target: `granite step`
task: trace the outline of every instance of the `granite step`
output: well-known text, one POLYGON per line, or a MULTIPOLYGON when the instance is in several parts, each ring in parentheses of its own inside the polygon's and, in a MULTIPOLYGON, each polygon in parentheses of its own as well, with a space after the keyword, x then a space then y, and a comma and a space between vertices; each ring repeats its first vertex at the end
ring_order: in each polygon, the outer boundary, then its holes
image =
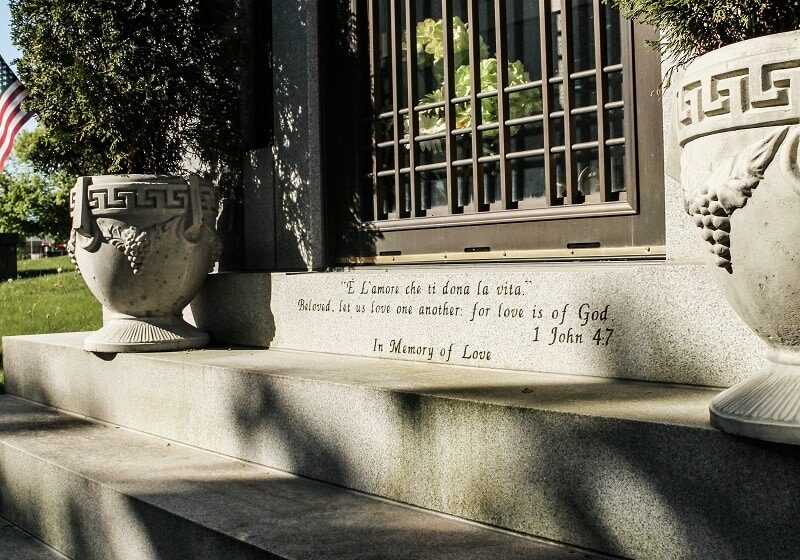
MULTIPOLYGON (((609 558, 498 530, 344 489, 70 414, 11 396, 0 396, 0 513, 23 529, 75 560, 110 559, 133 560, 246 559, 506 559, 563 560, 609 558)), ((12 556, 17 560, 28 557, 35 560, 58 557, 39 554, 12 556)), ((26 540, 19 550, 31 546, 26 540)), ((0 526, 0 540, 6 534, 0 526)))
POLYGON ((0 519, 0 560, 69 560, 64 556, 18 528, 4 519, 0 519))
POLYGON ((225 349, 139 355, 95 355, 82 350, 82 333, 5 338, 4 353, 8 392, 21 397, 192 446, 431 510, 577 547, 630 558, 741 559, 797 559, 800 546, 796 506, 800 501, 800 448, 753 441, 724 434, 709 426, 708 403, 721 389, 530 372, 526 373, 277 350, 225 349))

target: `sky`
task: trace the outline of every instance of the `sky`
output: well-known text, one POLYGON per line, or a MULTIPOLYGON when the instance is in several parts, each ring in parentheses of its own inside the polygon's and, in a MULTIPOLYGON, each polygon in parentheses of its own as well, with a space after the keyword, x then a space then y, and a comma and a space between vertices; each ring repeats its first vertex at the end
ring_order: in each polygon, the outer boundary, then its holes
MULTIPOLYGON (((20 56, 19 50, 11 43, 10 32, 10 14, 7 0, 0 0, 0 57, 9 64, 16 73, 16 68, 13 61, 20 56)), ((36 127, 36 118, 34 117, 25 124, 24 129, 31 130, 36 127)))
POLYGON ((0 57, 15 69, 12 61, 19 56, 20 53, 16 47, 12 45, 10 35, 10 16, 8 4, 7 0, 0 0, 0 57))

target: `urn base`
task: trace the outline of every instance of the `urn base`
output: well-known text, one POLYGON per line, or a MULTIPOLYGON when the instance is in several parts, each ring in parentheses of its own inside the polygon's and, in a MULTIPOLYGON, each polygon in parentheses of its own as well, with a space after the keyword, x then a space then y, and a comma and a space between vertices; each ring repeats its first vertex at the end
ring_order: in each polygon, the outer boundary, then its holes
POLYGON ((773 363, 767 371, 735 386, 718 395, 710 405, 711 424, 727 433, 768 441, 791 444, 800 444, 800 365, 792 364, 778 364, 773 363))
POLYGON ((83 346, 87 351, 104 353, 133 352, 150 352, 173 351, 204 347, 209 341, 209 335, 185 322, 180 316, 152 318, 107 318, 103 327, 86 338, 83 346))

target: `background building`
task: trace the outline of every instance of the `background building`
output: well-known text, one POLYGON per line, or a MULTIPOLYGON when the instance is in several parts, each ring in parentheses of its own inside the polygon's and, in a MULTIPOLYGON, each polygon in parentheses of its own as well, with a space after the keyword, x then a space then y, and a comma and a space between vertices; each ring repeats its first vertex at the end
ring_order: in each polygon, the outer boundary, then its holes
MULTIPOLYGON (((3 512, 43 539, 69 533, 62 550, 96 555, 143 543, 165 558, 182 542, 290 557, 532 557, 530 536, 582 548, 587 557, 604 554, 635 558, 796 558, 800 548, 794 504, 800 499, 800 457, 796 448, 728 436, 710 427, 707 407, 713 396, 761 368, 765 346, 729 308, 699 261, 701 239, 682 207, 680 186, 664 174, 677 156, 670 149, 670 95, 659 96, 660 61, 643 46, 654 31, 630 24, 598 1, 369 0, 364 2, 291 0, 252 3, 247 14, 243 106, 247 152, 242 200, 228 202, 219 223, 227 238, 223 260, 187 313, 226 350, 156 355, 92 355, 82 351, 80 334, 10 339, 4 344, 9 393, 146 434, 125 441, 116 466, 104 463, 99 448, 81 444, 81 460, 53 459, 43 449, 8 454, 6 470, 16 469, 17 490, 3 500, 3 512), (68 518, 56 511, 32 520, 22 510, 58 498, 82 528, 103 532, 102 545, 80 541, 68 518), (66 480, 59 494, 24 474, 27 460, 52 480, 66 480), (435 24, 458 17, 437 45, 435 24), (89 496, 99 504, 99 518, 82 505, 89 496), (161 438, 193 447, 174 453, 161 438), (267 476, 252 463, 285 472, 267 476), (509 532, 491 532, 462 518, 509 532)), ((98 429, 95 436, 107 447, 119 440, 98 429)), ((71 434, 54 420, 59 438, 71 434)))

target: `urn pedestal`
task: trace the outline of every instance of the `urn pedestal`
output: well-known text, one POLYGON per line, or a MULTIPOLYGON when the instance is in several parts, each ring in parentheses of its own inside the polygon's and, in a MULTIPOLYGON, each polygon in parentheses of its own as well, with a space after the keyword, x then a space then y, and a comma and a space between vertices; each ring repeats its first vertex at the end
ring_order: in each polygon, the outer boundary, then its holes
MULTIPOLYGON (((681 180, 684 190, 686 208, 702 236, 706 262, 724 295, 746 324, 770 345, 767 371, 755 372, 752 378, 720 394, 710 405, 711 423, 726 432, 772 441, 800 445, 800 123, 800 32, 789 32, 736 43, 703 56, 690 64, 677 87, 676 131, 681 147, 681 180)), ((708 343, 720 346, 723 356, 725 341, 714 338, 714 317, 708 317, 708 343)))
POLYGON ((176 350, 201 347, 208 343, 208 335, 182 320, 182 311, 196 295, 219 253, 219 242, 214 226, 217 209, 213 186, 195 175, 188 178, 144 175, 81 177, 71 192, 72 232, 68 248, 71 257, 79 269, 89 288, 103 306, 104 326, 86 339, 85 349, 96 352, 141 352, 176 350))

